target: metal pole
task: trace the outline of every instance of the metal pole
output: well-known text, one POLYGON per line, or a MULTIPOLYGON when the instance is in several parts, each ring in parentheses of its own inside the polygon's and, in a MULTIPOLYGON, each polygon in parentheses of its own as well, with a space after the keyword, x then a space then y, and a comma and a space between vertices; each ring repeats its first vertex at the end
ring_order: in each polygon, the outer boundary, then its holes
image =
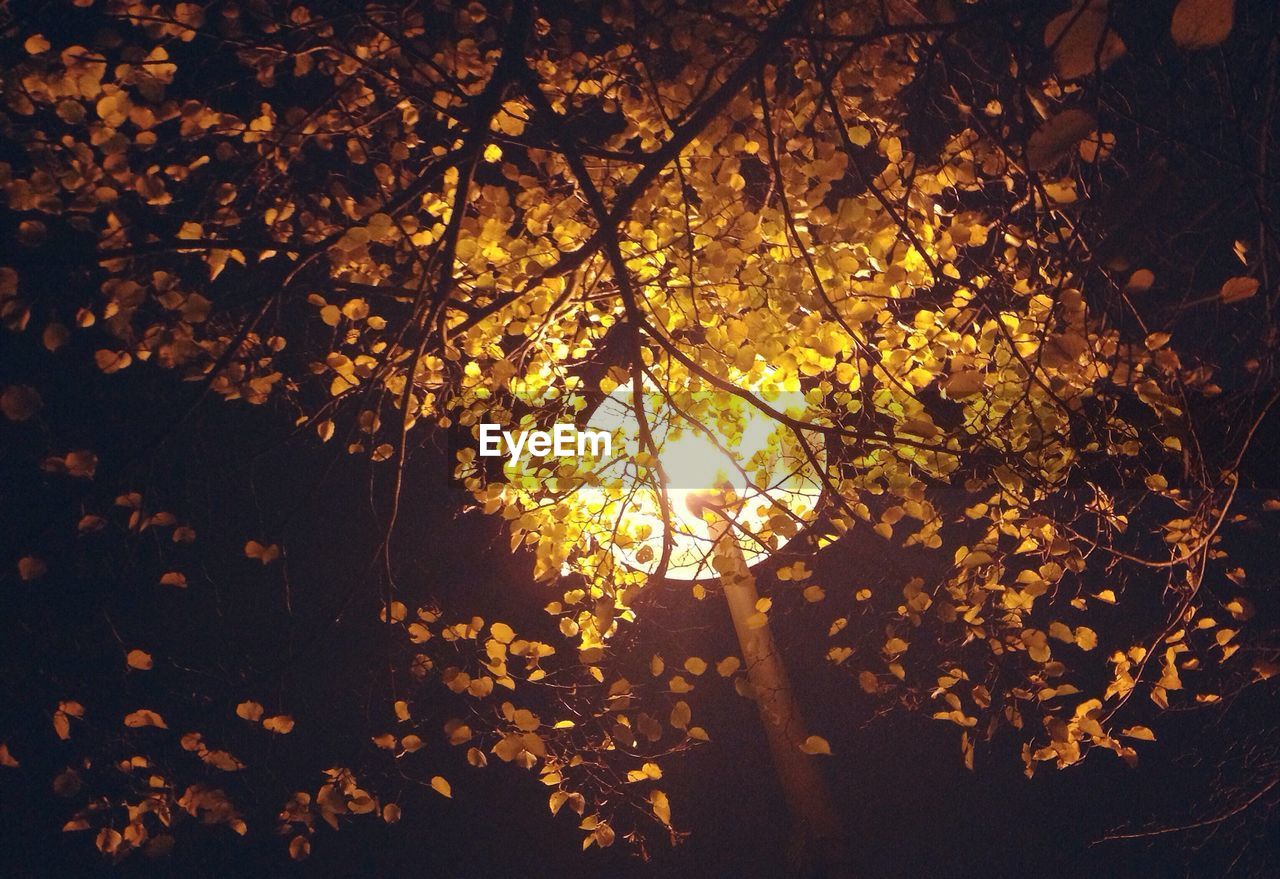
POLYGON ((709 510, 713 514, 708 524, 720 562, 721 580, 747 674, 765 731, 774 767, 781 784, 799 846, 796 856, 795 875, 815 879, 850 879, 853 875, 849 860, 845 835, 813 756, 800 749, 809 736, 767 621, 753 626, 759 594, 742 549, 732 535, 733 522, 704 494, 690 496, 688 506, 698 516, 709 510))

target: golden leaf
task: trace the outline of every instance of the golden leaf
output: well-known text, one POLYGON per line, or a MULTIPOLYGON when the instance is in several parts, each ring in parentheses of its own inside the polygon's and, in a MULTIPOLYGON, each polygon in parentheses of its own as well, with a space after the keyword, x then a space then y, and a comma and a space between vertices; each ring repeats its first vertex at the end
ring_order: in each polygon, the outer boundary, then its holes
POLYGON ((670 825, 671 817, 671 812, 668 798, 666 794, 659 790, 652 790, 649 795, 648 800, 651 805, 654 815, 665 825, 670 825))
POLYGON ((140 670, 150 670, 153 666, 153 661, 151 655, 139 649, 134 649, 129 651, 126 657, 127 665, 132 668, 140 670))
POLYGON ((310 855, 311 847, 309 839, 301 835, 297 835, 291 840, 288 848, 290 857, 294 860, 299 861, 306 859, 310 855))
POLYGON ((831 755, 830 745, 825 738, 815 735, 809 735, 799 747, 802 752, 811 755, 831 755))
POLYGON ((1256 294, 1260 285, 1258 279, 1246 277, 1235 277, 1226 281, 1222 286, 1219 294, 1222 301, 1228 303, 1235 302, 1250 298, 1256 294))
POLYGON ((262 722, 263 727, 271 732, 284 735, 289 733, 293 730, 295 723, 294 719, 289 715, 279 715, 265 718, 262 722))
POLYGON ((147 709, 140 709, 126 715, 123 722, 126 727, 135 728, 154 727, 167 730, 167 726, 160 714, 147 709))

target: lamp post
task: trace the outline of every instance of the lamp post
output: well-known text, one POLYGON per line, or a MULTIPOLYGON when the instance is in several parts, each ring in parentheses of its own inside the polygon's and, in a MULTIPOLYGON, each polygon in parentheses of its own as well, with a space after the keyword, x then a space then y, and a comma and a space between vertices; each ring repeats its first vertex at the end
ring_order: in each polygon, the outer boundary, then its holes
MULTIPOLYGON (((816 508, 821 492, 812 451, 795 449, 793 435, 740 398, 718 399, 706 407, 707 418, 695 424, 687 410, 675 408, 670 395, 650 386, 651 399, 636 401, 626 389, 615 390, 596 410, 589 426, 619 432, 631 452, 619 461, 633 460, 646 450, 639 441, 636 408, 643 405, 666 480, 651 497, 633 500, 624 518, 649 536, 614 550, 630 568, 652 572, 664 540, 675 543, 665 577, 675 580, 706 580, 718 572, 750 686, 764 728, 771 757, 794 828, 793 875, 807 879, 852 879, 845 836, 814 756, 806 752, 807 730, 768 622, 757 613, 759 595, 751 566, 781 546, 816 508), (666 503, 658 503, 656 493, 666 494, 666 503), (776 521, 779 516, 791 527, 781 528, 776 521)), ((755 390, 772 393, 770 406, 802 416, 806 407, 803 394, 758 386, 755 390)), ((624 483, 632 476, 621 462, 614 478, 624 483)))
POLYGON ((849 879, 852 875, 845 835, 831 803, 830 796, 813 758, 802 749, 809 735, 767 620, 761 624, 755 621, 759 592, 743 551, 732 534, 734 521, 716 501, 716 495, 711 491, 689 494, 686 504, 693 514, 706 519, 720 560, 721 582, 751 689, 765 733, 772 760, 796 834, 799 849, 793 853, 798 875, 820 879, 849 879))

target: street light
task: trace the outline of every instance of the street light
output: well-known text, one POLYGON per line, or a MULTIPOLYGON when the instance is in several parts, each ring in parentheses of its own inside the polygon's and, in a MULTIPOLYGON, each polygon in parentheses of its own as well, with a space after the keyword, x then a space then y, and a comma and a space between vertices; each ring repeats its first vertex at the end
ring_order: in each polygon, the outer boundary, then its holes
MULTIPOLYGON (((735 544, 751 566, 777 552, 810 521, 822 496, 822 482, 813 465, 825 466, 825 453, 817 435, 806 435, 812 459, 793 432, 741 398, 717 389, 666 388, 646 379, 639 400, 651 437, 651 445, 642 438, 633 387, 629 384, 614 389, 594 410, 586 428, 608 432, 615 437, 613 459, 595 468, 596 486, 583 492, 597 497, 610 515, 616 511, 623 539, 612 542, 614 554, 629 568, 652 575, 661 560, 664 538, 672 543, 665 579, 691 581, 715 578, 713 559, 716 543, 707 520, 689 509, 689 498, 715 490, 724 496, 717 515, 733 524, 723 538, 735 544), (648 460, 656 447, 658 462, 648 460)), ((767 373, 747 389, 773 409, 802 419, 807 405, 802 393, 784 388, 767 373)))
MULTIPOLYGON (((659 459, 648 470, 662 473, 662 484, 633 484, 621 517, 627 520, 627 532, 646 536, 614 548, 626 565, 655 574, 664 538, 672 542, 665 577, 679 580, 720 579, 773 762, 801 845, 800 858, 807 863, 807 876, 850 877, 843 831, 813 757, 804 750, 809 736, 766 617, 758 611, 759 595, 751 567, 785 545, 815 513, 824 483, 815 468, 825 466, 825 454, 817 436, 796 437, 793 431, 739 397, 721 391, 677 396, 646 382, 638 405, 630 386, 616 388, 594 412, 588 427, 610 431, 623 440, 626 451, 609 466, 638 478, 635 461, 646 457, 637 410, 641 406, 659 459)), ((769 386, 768 378, 747 392, 767 397, 770 408, 803 419, 806 409, 803 395, 769 386)))

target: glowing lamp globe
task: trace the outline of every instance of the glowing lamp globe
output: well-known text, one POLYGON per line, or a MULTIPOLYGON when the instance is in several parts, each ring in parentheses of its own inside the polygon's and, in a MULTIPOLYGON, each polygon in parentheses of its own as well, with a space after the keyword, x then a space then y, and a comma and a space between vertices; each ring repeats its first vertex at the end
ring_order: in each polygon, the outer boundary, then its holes
MULTIPOLYGON (((648 574, 657 571, 663 554, 664 534, 669 534, 671 549, 665 575, 668 579, 689 581, 718 576, 711 562, 716 541, 707 517, 720 517, 751 566, 775 552, 799 532, 813 516, 822 494, 822 482, 813 464, 826 466, 820 434, 804 432, 807 452, 793 431, 744 399, 722 391, 673 392, 646 382, 640 396, 653 444, 643 442, 632 385, 616 387, 592 413, 587 429, 607 431, 614 437, 612 457, 596 469, 596 484, 589 490, 604 516, 617 517, 612 550, 623 566, 648 574), (663 515, 662 495, 665 491, 667 516, 663 515), (656 446, 656 463, 649 451, 656 446)), ((803 421, 806 408, 804 395, 764 382, 746 391, 775 410, 803 421)))

